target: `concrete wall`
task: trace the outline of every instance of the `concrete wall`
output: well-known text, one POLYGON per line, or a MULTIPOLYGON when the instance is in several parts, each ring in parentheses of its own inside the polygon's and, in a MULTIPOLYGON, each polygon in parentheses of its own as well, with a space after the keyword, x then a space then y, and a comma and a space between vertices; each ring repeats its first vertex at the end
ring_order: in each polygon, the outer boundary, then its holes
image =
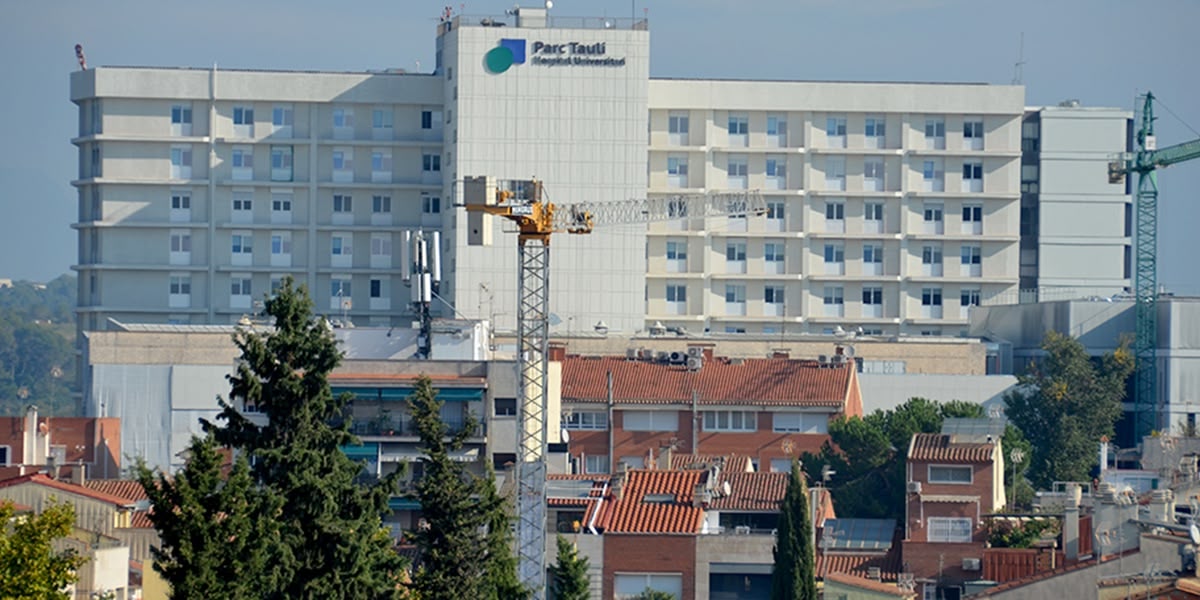
POLYGON ((696 555, 695 582, 696 598, 709 598, 710 575, 715 571, 720 572, 724 565, 734 565, 738 567, 765 570, 768 574, 775 563, 772 552, 775 543, 774 536, 754 534, 755 535, 703 535, 697 537, 695 549, 696 555))
POLYGON ((613 534, 604 535, 603 599, 614 597, 614 575, 630 573, 682 574, 682 597, 678 600, 699 600, 703 598, 696 589, 697 553, 697 535, 613 534))
POLYGON ((604 544, 605 536, 599 535, 571 534, 549 534, 546 539, 546 558, 548 566, 555 563, 557 555, 557 535, 563 535, 574 545, 578 556, 588 559, 588 574, 591 598, 602 598, 603 589, 602 584, 604 573, 604 544))

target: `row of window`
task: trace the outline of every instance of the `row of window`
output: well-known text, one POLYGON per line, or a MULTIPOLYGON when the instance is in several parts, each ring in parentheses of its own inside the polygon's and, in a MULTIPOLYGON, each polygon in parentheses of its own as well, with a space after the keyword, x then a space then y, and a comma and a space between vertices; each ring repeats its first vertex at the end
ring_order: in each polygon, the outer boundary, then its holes
MULTIPOLYGON (((191 306, 192 275, 184 273, 168 275, 168 306, 172 308, 186 308, 191 306)), ((234 308, 250 308, 250 298, 254 295, 253 277, 247 273, 232 273, 230 277, 230 306, 234 308)), ((350 275, 333 275, 330 284, 330 310, 353 308, 349 300, 353 297, 353 283, 350 275)), ((390 298, 390 279, 384 276, 372 276, 368 282, 368 296, 372 302, 371 309, 388 309, 386 305, 381 306, 375 301, 390 298)), ((283 275, 271 275, 269 288, 273 294, 280 288, 283 275)))
MULTIPOLYGON (((864 117, 862 133, 865 139, 865 146, 869 148, 884 148, 887 131, 887 119, 883 116, 876 115, 864 117)), ((962 128, 963 150, 982 150, 985 132, 983 120, 979 117, 965 117, 962 128)), ((824 129, 828 147, 835 148, 844 148, 848 131, 846 116, 831 115, 826 117, 824 129)), ((746 145, 746 137, 749 133, 749 113, 731 112, 727 115, 726 130, 731 145, 746 145)), ((928 149, 945 149, 946 126, 944 117, 930 117, 925 118, 923 129, 928 149)), ((690 114, 672 111, 668 116, 668 132, 674 144, 688 144, 686 137, 690 132, 690 114)), ((786 145, 788 129, 786 116, 779 114, 769 114, 766 118, 765 134, 772 145, 786 145)))
MULTIPOLYGON (((251 223, 254 203, 252 191, 235 190, 231 197, 232 221, 236 223, 251 223)), ((289 192, 272 192, 270 205, 272 217, 287 217, 283 219, 272 218, 272 222, 290 222, 294 196, 289 192)), ((190 219, 192 200, 190 192, 182 191, 173 191, 170 198, 171 221, 186 221, 190 219)), ((354 198, 350 193, 333 194, 331 208, 335 215, 349 215, 353 212, 354 198)), ((386 215, 392 213, 392 199, 390 195, 382 194, 371 195, 371 215, 386 215)), ((421 199, 421 213, 426 214, 437 214, 441 212, 440 197, 422 192, 421 199)), ((93 213, 98 221, 102 217, 97 206, 93 213)))
MULTIPOLYGON (((356 123, 354 107, 334 107, 331 112, 331 124, 335 138, 346 139, 352 137, 356 123)), ((193 135, 193 107, 189 104, 176 104, 170 108, 170 119, 173 135, 188 136, 193 135)), ((254 106, 234 106, 231 114, 235 137, 254 137, 254 129, 256 122, 254 106)), ((275 105, 271 111, 270 123, 272 135, 290 136, 294 123, 294 105, 275 105)), ((394 110, 387 108, 373 108, 371 112, 371 125, 375 139, 390 139, 394 124, 394 110)), ((422 110, 419 119, 420 130, 435 130, 442 126, 442 110, 422 110)), ((94 101, 92 107, 92 121, 95 134, 100 132, 100 102, 94 101)))
MULTIPOLYGON (((703 431, 720 432, 753 432, 758 430, 758 413, 754 411, 732 410, 701 411, 703 431)), ((623 431, 677 431, 679 426, 679 415, 678 411, 622 410, 623 431)), ((829 415, 825 414, 786 412, 772 413, 772 431, 780 433, 826 433, 829 415)), ((605 430, 609 428, 608 413, 601 411, 574 411, 563 417, 563 427, 570 430, 605 430)))
MULTIPOLYGON (((270 181, 290 182, 294 177, 294 151, 292 146, 272 145, 270 149, 270 181)), ((254 179, 254 151, 250 146, 234 146, 229 160, 232 166, 231 178, 236 181, 249 181, 254 179)), ((354 148, 334 147, 331 157, 332 180, 336 182, 354 182, 354 148)), ((171 169, 170 174, 171 179, 191 179, 194 153, 190 145, 171 146, 169 157, 171 169)), ((376 182, 390 182, 393 168, 392 151, 384 149, 371 150, 371 181, 376 182)), ((441 153, 424 151, 421 159, 422 173, 428 175, 441 174, 441 153)), ((100 161, 99 148, 95 146, 92 150, 92 177, 100 177, 100 161)))
MULTIPOLYGON (((887 191, 886 161, 881 157, 865 157, 863 161, 863 191, 887 191)), ((823 175, 825 191, 844 191, 846 187, 847 162, 845 156, 826 156, 824 163, 823 175)), ((787 158, 782 155, 766 155, 765 160, 765 178, 762 184, 765 189, 787 189, 787 158)), ((749 159, 746 155, 732 154, 727 157, 726 164, 727 187, 731 189, 744 189, 748 186, 749 159)), ((922 162, 923 192, 945 192, 945 168, 943 159, 929 159, 922 162)), ((667 157, 667 183, 670 188, 692 188, 689 178, 688 156, 672 155, 667 157)), ((961 192, 983 192, 983 162, 976 160, 962 161, 961 192)))
MULTIPOLYGON (((747 285, 739 283, 725 283, 724 288, 724 298, 728 310, 730 303, 743 305, 733 316, 744 315, 744 306, 746 301, 747 285)), ((845 304, 845 287, 838 285, 827 285, 822 288, 823 303, 827 308, 832 306, 840 308, 845 304)), ((883 287, 867 285, 861 287, 861 301, 864 306, 881 308, 883 304, 883 287)), ((687 283, 668 283, 665 287, 665 300, 671 304, 685 304, 687 300, 687 283)), ((763 288, 763 299, 767 305, 783 305, 786 298, 786 289, 783 285, 765 284, 763 288)), ((943 307, 943 287, 922 287, 921 292, 921 305, 925 307, 943 307)), ((960 288, 960 307, 980 306, 982 291, 977 288, 960 288)), ((865 316, 882 317, 882 314, 865 316)), ((686 305, 678 308, 686 309, 686 305)))

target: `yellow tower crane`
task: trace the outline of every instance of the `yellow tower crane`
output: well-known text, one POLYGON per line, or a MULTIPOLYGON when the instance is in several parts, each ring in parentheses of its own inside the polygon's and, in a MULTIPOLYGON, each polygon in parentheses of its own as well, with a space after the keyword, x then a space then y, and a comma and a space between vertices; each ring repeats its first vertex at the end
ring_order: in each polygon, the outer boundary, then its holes
POLYGON ((537 180, 497 182, 484 177, 464 179, 464 203, 469 215, 469 245, 482 245, 489 225, 483 218, 486 214, 512 220, 517 225, 518 261, 518 318, 517 329, 518 407, 517 473, 518 491, 516 506, 519 573, 520 581, 539 598, 545 597, 546 472, 547 422, 546 356, 548 348, 549 250, 553 233, 589 234, 598 226, 647 223, 687 218, 722 217, 765 213, 765 199, 756 191, 674 195, 655 198, 557 205, 545 200, 542 182, 537 180))

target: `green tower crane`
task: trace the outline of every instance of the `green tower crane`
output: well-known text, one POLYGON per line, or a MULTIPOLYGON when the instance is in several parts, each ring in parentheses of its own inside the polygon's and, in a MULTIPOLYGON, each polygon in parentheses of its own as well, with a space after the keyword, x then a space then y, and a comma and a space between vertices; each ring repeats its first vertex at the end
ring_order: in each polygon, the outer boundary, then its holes
POLYGON ((1136 173, 1138 178, 1135 206, 1136 220, 1134 244, 1135 250, 1134 284, 1135 306, 1135 328, 1134 351, 1136 363, 1134 397, 1135 422, 1134 433, 1136 440, 1170 425, 1160 421, 1164 399, 1158 398, 1157 377, 1157 229, 1158 195, 1156 171, 1161 168, 1200 157, 1200 138, 1158 150, 1154 132, 1153 93, 1146 92, 1137 137, 1137 150, 1109 163, 1109 183, 1121 183, 1127 174, 1136 173))

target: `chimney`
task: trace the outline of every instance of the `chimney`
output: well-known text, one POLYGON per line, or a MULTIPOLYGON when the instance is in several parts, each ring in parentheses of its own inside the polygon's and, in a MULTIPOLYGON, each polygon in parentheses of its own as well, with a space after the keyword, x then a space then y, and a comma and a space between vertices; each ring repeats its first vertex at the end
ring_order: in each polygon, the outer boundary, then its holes
POLYGON ((86 465, 82 463, 78 463, 72 466, 70 478, 70 482, 83 487, 86 483, 86 465))
POLYGON ((627 476, 627 472, 623 470, 613 477, 612 486, 612 494, 615 500, 619 500, 623 499, 625 480, 627 476))
POLYGON ((776 359, 790 359, 790 350, 787 348, 777 348, 772 350, 771 358, 776 359))
POLYGON ((669 444, 660 449, 657 461, 657 468, 663 470, 670 470, 673 456, 673 446, 669 444))
POLYGON ((26 410, 23 427, 23 449, 21 461, 22 465, 40 465, 43 461, 37 460, 38 432, 38 424, 37 407, 34 405, 29 405, 26 410))
POLYGON ((1174 523, 1175 510, 1174 493, 1169 489, 1161 489, 1152 491, 1149 503, 1149 518, 1160 523, 1174 523))
POLYGON ((560 342, 551 342, 548 344, 547 359, 551 361, 561 362, 565 359, 566 355, 567 344, 560 342))
POLYGON ((1035 541, 1033 545, 1036 549, 1035 564, 1035 573, 1040 573, 1056 569, 1056 540, 1050 539, 1035 541))
POLYGON ((1064 553, 1066 561, 1073 563, 1077 561, 1079 556, 1079 507, 1068 502, 1064 510, 1063 527, 1062 532, 1064 553))

